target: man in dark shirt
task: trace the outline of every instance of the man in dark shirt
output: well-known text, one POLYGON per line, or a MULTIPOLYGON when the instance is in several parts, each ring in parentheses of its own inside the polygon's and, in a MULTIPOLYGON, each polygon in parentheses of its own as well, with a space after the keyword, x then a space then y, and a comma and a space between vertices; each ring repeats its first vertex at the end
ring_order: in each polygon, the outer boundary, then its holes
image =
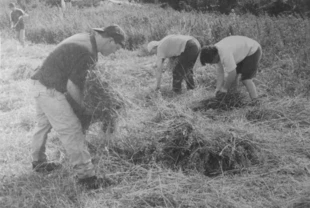
POLYGON ((24 17, 28 16, 23 10, 16 8, 15 4, 10 2, 9 7, 11 10, 10 18, 11 28, 16 30, 16 37, 24 48, 25 44, 25 34, 24 17))
POLYGON ((98 52, 105 56, 115 52, 124 45, 125 37, 124 31, 118 25, 112 25, 103 29, 99 28, 94 28, 90 34, 82 33, 74 35, 62 41, 49 55, 45 60, 42 65, 31 78, 34 80, 34 93, 36 108, 37 125, 33 136, 32 149, 33 167, 35 171, 40 172, 51 171, 60 167, 60 164, 48 162, 45 150, 45 146, 48 134, 52 127, 59 134, 59 138, 65 147, 70 162, 73 166, 78 178, 78 182, 90 189, 95 189, 106 183, 104 179, 96 177, 94 167, 91 161, 91 157, 85 144, 85 136, 82 130, 81 123, 67 99, 66 93, 83 109, 82 98, 82 92, 88 70, 92 70, 98 59, 98 52))

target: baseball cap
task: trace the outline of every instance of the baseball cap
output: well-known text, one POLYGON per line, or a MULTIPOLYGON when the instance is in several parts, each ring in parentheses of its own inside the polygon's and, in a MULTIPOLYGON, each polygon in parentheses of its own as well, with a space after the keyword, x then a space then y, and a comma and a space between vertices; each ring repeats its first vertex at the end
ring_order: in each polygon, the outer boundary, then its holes
POLYGON ((123 48, 125 44, 125 39, 126 35, 124 31, 120 26, 116 25, 111 25, 104 28, 93 28, 94 31, 96 31, 100 33, 104 33, 106 36, 111 37, 114 39, 115 43, 120 44, 123 48))

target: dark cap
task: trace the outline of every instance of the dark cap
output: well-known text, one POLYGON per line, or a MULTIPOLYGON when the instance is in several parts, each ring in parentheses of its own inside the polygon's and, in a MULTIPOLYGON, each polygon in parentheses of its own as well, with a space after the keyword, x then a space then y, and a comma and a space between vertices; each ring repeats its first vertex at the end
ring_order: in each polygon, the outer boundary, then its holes
POLYGON ((120 26, 116 25, 111 25, 104 28, 93 28, 93 30, 103 34, 108 37, 112 37, 114 39, 115 43, 120 44, 123 48, 125 44, 125 39, 126 35, 122 28, 120 26))

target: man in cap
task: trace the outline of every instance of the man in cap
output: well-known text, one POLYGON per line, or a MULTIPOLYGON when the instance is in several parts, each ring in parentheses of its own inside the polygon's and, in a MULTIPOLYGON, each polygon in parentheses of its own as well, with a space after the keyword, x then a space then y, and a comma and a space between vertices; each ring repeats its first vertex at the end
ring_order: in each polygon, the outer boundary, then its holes
POLYGON ((200 57, 199 59, 202 65, 209 64, 218 64, 217 71, 217 82, 216 87, 215 94, 217 98, 222 98, 226 95, 227 91, 237 86, 238 80, 238 76, 240 73, 242 83, 245 85, 250 96, 253 101, 256 102, 258 98, 256 87, 252 79, 255 77, 258 69, 258 65, 262 55, 262 48, 258 42, 250 38, 243 36, 230 36, 223 39, 214 45, 207 46, 202 48, 200 53, 200 57), (225 72, 229 74, 225 81, 225 72))
MULTIPOLYGON (((95 189, 105 184, 105 180, 96 176, 94 167, 91 161, 90 154, 85 144, 85 136, 80 122, 73 108, 72 100, 83 110, 82 93, 88 70, 92 70, 98 59, 98 52, 105 56, 107 56, 124 46, 125 37, 125 33, 118 25, 112 25, 105 28, 95 28, 89 33, 79 33, 68 38, 59 43, 53 51, 48 56, 40 67, 31 78, 34 80, 34 93, 36 108, 36 114, 37 124, 34 133, 32 143, 32 149, 33 169, 38 172, 49 172, 61 167, 59 163, 48 162, 45 150, 47 135, 53 128, 59 135, 59 139, 63 144, 78 179, 78 183, 89 189, 95 189)), ((79 111, 81 113, 88 113, 79 111)))
POLYGON ((14 3, 9 3, 9 7, 11 11, 10 16, 11 29, 15 29, 16 33, 16 37, 23 47, 25 46, 25 32, 24 17, 28 16, 22 9, 18 9, 14 3))
POLYGON ((197 39, 191 36, 183 35, 169 35, 158 41, 152 41, 148 44, 147 48, 150 53, 157 53, 157 61, 156 80, 157 78, 156 90, 160 89, 162 74, 163 67, 163 63, 166 58, 170 58, 170 62, 174 62, 172 71, 173 77, 173 82, 172 87, 174 92, 180 93, 182 89, 182 81, 185 80, 187 85, 187 89, 193 89, 195 86, 193 76, 193 69, 200 50, 200 44, 197 39))

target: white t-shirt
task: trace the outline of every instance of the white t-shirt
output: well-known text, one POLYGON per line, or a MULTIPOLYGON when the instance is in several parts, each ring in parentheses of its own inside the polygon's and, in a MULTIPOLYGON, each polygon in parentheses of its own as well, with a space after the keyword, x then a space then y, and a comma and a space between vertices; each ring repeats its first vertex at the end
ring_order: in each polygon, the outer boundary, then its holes
POLYGON ((194 40, 199 48, 200 48, 200 45, 198 41, 194 37, 185 35, 168 35, 161 40, 158 42, 160 42, 157 49, 157 57, 162 59, 165 58, 171 58, 169 57, 179 56, 180 54, 184 52, 186 45, 187 41, 190 40, 194 40))
POLYGON ((247 37, 243 36, 229 36, 216 43, 215 46, 218 50, 219 55, 220 57, 220 61, 223 67, 226 72, 229 72, 235 69, 236 69, 238 63, 248 56, 249 56, 255 53, 259 47, 261 47, 259 43, 256 41, 247 37))

